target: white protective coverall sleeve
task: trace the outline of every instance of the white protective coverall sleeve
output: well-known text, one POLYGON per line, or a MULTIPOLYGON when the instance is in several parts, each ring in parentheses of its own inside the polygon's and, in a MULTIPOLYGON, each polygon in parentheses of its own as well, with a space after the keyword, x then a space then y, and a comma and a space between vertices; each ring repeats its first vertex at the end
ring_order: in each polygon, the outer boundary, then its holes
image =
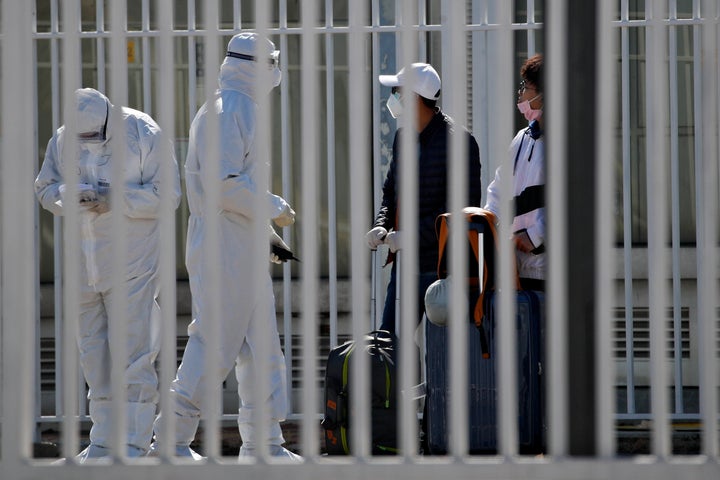
POLYGON ((64 184, 61 173, 59 170, 58 155, 58 139, 62 134, 64 127, 60 127, 57 134, 50 139, 47 146, 44 161, 35 182, 35 192, 43 208, 56 215, 60 216, 64 214, 60 187, 64 184))
MULTIPOLYGON (((136 140, 134 144, 130 142, 127 147, 140 156, 137 175, 140 181, 126 181, 124 187, 124 212, 129 218, 146 219, 156 219, 160 213, 161 155, 159 142, 163 137, 158 135, 159 127, 150 117, 143 114, 140 118, 134 117, 127 122, 128 138, 136 140)), ((61 127, 48 143, 45 159, 35 182, 36 194, 43 207, 55 215, 64 215, 60 186, 64 184, 62 177, 60 155, 63 143, 64 127, 61 127)), ((181 192, 179 175, 175 164, 172 185, 173 204, 177 208, 180 202, 181 192)))
MULTIPOLYGON (((137 144, 140 151, 140 182, 126 183, 124 190, 125 213, 129 218, 146 219, 159 218, 161 199, 160 195, 162 178, 162 155, 160 141, 167 141, 165 137, 160 134, 160 128, 154 120, 146 115, 133 118, 134 122, 129 122, 128 129, 136 128, 137 134, 137 144)), ((179 175, 173 175, 172 186, 173 203, 176 209, 180 202, 181 192, 179 175)), ((131 137, 135 132, 129 131, 127 136, 131 137)), ((173 170, 177 172, 177 167, 173 170)))
MULTIPOLYGON (((219 117, 222 139, 220 148, 221 164, 221 177, 222 185, 220 206, 223 210, 238 214, 250 219, 270 219, 278 217, 289 205, 283 198, 266 191, 259 194, 255 180, 255 164, 246 161, 250 153, 250 145, 246 145, 245 139, 249 133, 254 135, 254 129, 248 132, 248 119, 245 112, 227 112, 219 117), (244 152, 242 161, 238 161, 238 152, 244 152), (260 217, 258 217, 257 205, 261 205, 260 217)), ((198 147, 199 152, 204 151, 198 147)))

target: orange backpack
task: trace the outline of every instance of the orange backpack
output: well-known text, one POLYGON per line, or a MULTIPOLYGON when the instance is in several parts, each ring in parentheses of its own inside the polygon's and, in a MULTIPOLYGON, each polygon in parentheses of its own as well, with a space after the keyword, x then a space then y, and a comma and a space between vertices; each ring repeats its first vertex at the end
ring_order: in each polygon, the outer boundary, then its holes
MULTIPOLYGON (((496 216, 491 212, 479 207, 466 207, 462 209, 467 225, 467 236, 470 246, 468 257, 467 281, 469 292, 470 309, 474 323, 480 329, 484 315, 484 299, 487 292, 495 289, 497 245, 496 216), (478 241, 483 238, 482 244, 478 241)), ((449 223, 452 217, 452 213, 445 213, 438 216, 436 220, 436 233, 439 245, 438 258, 438 279, 446 278, 448 274, 449 223)), ((520 290, 519 281, 516 274, 516 288, 520 290)))

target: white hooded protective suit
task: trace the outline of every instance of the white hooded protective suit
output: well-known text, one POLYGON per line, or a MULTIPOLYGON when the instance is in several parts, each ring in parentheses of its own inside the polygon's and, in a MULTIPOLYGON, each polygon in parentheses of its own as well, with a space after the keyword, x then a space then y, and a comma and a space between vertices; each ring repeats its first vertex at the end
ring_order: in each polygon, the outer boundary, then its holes
MULTIPOLYGON (((258 159, 256 153, 257 95, 266 95, 280 80, 280 71, 268 63, 275 50, 274 44, 251 33, 241 33, 233 37, 228 46, 228 52, 253 57, 256 61, 228 56, 222 64, 219 76, 219 89, 214 103, 200 108, 191 124, 188 151, 185 167, 187 196, 190 213, 187 236, 186 263, 189 274, 193 306, 193 320, 188 329, 189 338, 173 387, 175 401, 176 435, 175 442, 178 455, 182 455, 195 436, 201 413, 205 411, 205 391, 219 386, 209 383, 208 372, 213 370, 205 365, 207 329, 208 322, 218 321, 220 333, 219 371, 223 380, 235 365, 240 401, 238 423, 244 446, 253 447, 256 442, 252 417, 256 402, 266 402, 271 419, 269 445, 281 445, 284 441, 279 422, 285 418, 287 406, 284 356, 280 346, 275 313, 275 302, 269 270, 259 279, 252 275, 257 249, 255 245, 253 225, 277 217, 288 205, 282 198, 265 191, 258 191, 258 159), (218 114, 219 143, 220 206, 206 212, 204 193, 209 187, 203 184, 206 165, 206 128, 208 112, 213 107, 218 114), (211 246, 205 243, 206 220, 209 215, 218 215, 221 263, 218 319, 208 317, 207 308, 210 296, 207 290, 212 273, 203 268, 207 264, 206 255, 211 246), (255 399, 256 382, 254 378, 256 359, 259 354, 267 355, 270 363, 270 398, 255 399), (273 78, 266 91, 255 93, 256 69, 267 66, 273 78), (258 330, 263 323, 268 326, 272 343, 269 351, 259 351, 258 330)), ((155 440, 162 444, 162 413, 155 424, 155 440)))
MULTIPOLYGON (((96 451, 108 450, 111 439, 111 373, 110 343, 117 340, 109 337, 108 316, 113 300, 126 303, 127 348, 128 358, 126 363, 128 443, 130 455, 144 452, 149 446, 158 397, 158 383, 154 362, 158 352, 157 338, 152 334, 153 320, 159 318, 157 275, 159 255, 159 234, 160 192, 165 186, 161 181, 161 162, 173 162, 175 174, 169 185, 176 208, 180 199, 180 180, 174 155, 167 159, 160 156, 160 128, 152 118, 143 112, 124 107, 113 107, 103 94, 93 89, 81 89, 76 92, 78 111, 77 133, 100 132, 91 144, 79 138, 77 155, 67 160, 78 164, 79 181, 91 190, 95 190, 102 201, 109 201, 110 189, 123 188, 123 203, 102 214, 80 207, 80 245, 81 251, 80 312, 78 338, 80 361, 89 390, 90 414, 93 423, 90 434, 90 440, 96 451), (117 300, 111 285, 113 256, 112 219, 114 213, 126 215, 127 298, 117 300), (120 136, 122 129, 114 129, 108 117, 113 108, 120 108, 125 129, 125 159, 113 157, 109 138, 112 132, 120 136), (125 179, 112 178, 112 162, 124 161, 125 179)), ((64 215, 63 194, 64 145, 66 129, 63 125, 49 141, 43 165, 35 181, 35 192, 43 207, 56 215, 64 215)))

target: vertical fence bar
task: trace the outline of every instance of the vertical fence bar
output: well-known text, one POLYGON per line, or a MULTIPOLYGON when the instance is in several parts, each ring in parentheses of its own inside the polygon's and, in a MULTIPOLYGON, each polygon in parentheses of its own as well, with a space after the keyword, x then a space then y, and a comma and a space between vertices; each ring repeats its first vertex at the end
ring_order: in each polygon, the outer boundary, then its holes
MULTIPOLYGON (((112 450, 116 459, 126 456, 127 422, 127 388, 125 376, 128 363, 127 336, 127 310, 126 257, 128 245, 127 239, 128 223, 125 215, 113 215, 111 226, 113 258, 112 264, 111 285, 113 299, 108 314, 108 330, 110 353, 114 360, 111 367, 112 421, 113 430, 111 436, 112 450)), ((127 53, 127 1, 116 1, 111 4, 110 21, 112 35, 110 41, 110 101, 115 104, 109 113, 112 132, 110 143, 114 158, 124 159, 127 148, 125 124, 122 113, 122 107, 128 104, 128 76, 127 53)), ((125 161, 112 162, 111 174, 116 183, 125 181, 125 161)), ((124 205, 124 188, 111 188, 110 203, 118 210, 124 205)))
POLYGON ((528 46, 527 48, 528 58, 536 53, 536 30, 530 27, 536 24, 536 11, 535 0, 527 0, 527 20, 526 20, 528 28, 527 33, 526 31, 528 46))
MULTIPOLYGON (((35 314, 33 320, 35 324, 33 344, 34 357, 33 361, 34 397, 34 406, 33 441, 38 443, 41 439, 40 423, 42 408, 42 363, 41 358, 42 354, 41 335, 41 311, 40 306, 41 294, 39 290, 40 283, 39 260, 40 245, 39 236, 40 231, 39 224, 39 204, 34 201, 33 216, 33 257, 35 261, 33 273, 33 284, 37 290, 34 293, 35 306, 33 310, 35 314)), ((36 178, 38 171, 36 160, 38 156, 37 149, 38 141, 37 128, 34 128, 32 134, 32 170, 32 179, 36 178)), ((37 125, 38 95, 32 95, 31 99, 32 124, 37 125)), ((33 38, 31 45, 32 54, 30 58, 31 64, 36 66, 38 62, 37 42, 33 38)), ((33 10, 31 33, 34 38, 37 33, 37 13, 33 10)), ((34 68, 32 74, 32 84, 34 93, 38 91, 37 68, 34 68)))
POLYGON ((569 454, 574 455, 593 455, 595 451, 595 416, 596 400, 595 383, 593 378, 595 354, 595 285, 597 266, 594 217, 587 212, 594 212, 596 199, 594 176, 597 170, 597 160, 595 140, 596 118, 587 114, 587 97, 594 97, 597 88, 596 53, 597 1, 568 2, 567 24, 568 32, 567 53, 569 81, 567 92, 568 99, 566 140, 568 151, 565 166, 567 173, 567 206, 565 210, 568 220, 566 233, 568 264, 568 292, 566 300, 568 304, 568 354, 567 363, 570 394, 568 398, 569 454))
POLYGON ((718 447, 718 348, 717 344, 718 332, 717 268, 718 260, 717 246, 718 212, 718 114, 719 104, 718 80, 720 76, 718 60, 718 4, 711 0, 701 0, 701 13, 706 22, 701 26, 695 28, 695 63, 703 66, 695 69, 696 172, 698 224, 697 228, 698 248, 698 323, 701 341, 699 351, 700 412, 703 426, 703 436, 702 453, 717 460, 719 454, 718 447))
MULTIPOLYGON (((381 7, 380 0, 371 0, 371 11, 370 26, 372 31, 371 36, 371 75, 372 81, 370 87, 373 108, 371 114, 372 123, 374 132, 379 131, 381 121, 380 110, 380 85, 377 79, 381 71, 381 61, 383 64, 385 59, 381 59, 380 44, 380 33, 375 31, 381 24, 381 7)), ((383 180, 381 169, 381 135, 373 135, 372 144, 372 170, 371 179, 373 215, 379 210, 382 201, 381 188, 383 180)), ((380 284, 379 280, 382 275, 382 267, 381 262, 376 261, 371 265, 372 298, 371 302, 370 323, 372 330, 380 325, 380 319, 382 315, 384 294, 375 286, 380 284)))
POLYGON ((567 252, 566 232, 567 220, 564 213, 567 203, 567 173, 565 167, 567 160, 566 142, 562 134, 567 128, 567 54, 566 50, 567 22, 567 0, 553 0, 547 5, 548 15, 546 33, 548 45, 548 53, 546 59, 547 120, 551 128, 547 137, 548 144, 546 160, 548 219, 548 295, 545 351, 549 368, 545 385, 548 401, 546 410, 548 418, 548 452, 555 457, 565 456, 568 452, 568 379, 566 366, 568 357, 567 340, 567 252))
MULTIPOLYGON (((671 198, 670 202, 671 218, 671 249, 672 304, 673 345, 672 354, 673 362, 674 406, 673 413, 678 414, 684 413, 682 358, 682 338, 680 258, 680 213, 678 131, 678 118, 677 25, 668 25, 669 106, 669 113, 670 129, 669 133, 670 153, 670 172, 671 198)), ((670 8, 669 17, 671 21, 677 20, 677 0, 670 0, 670 8)))
MULTIPOLYGON (((206 345, 205 358, 206 372, 207 385, 212 386, 205 391, 204 444, 204 455, 214 460, 220 455, 220 445, 221 389, 215 387, 223 384, 219 369, 211 367, 219 365, 221 340, 220 319, 232 313, 223 311, 222 305, 221 287, 220 216, 209 212, 217 212, 217 207, 220 203, 220 126, 216 104, 216 83, 213 79, 217 77, 221 52, 218 19, 219 8, 217 0, 206 0, 204 4, 202 21, 203 25, 202 43, 203 51, 202 62, 199 67, 203 77, 203 94, 207 107, 204 141, 205 147, 202 177, 202 183, 205 189, 203 211, 209 213, 204 216, 206 245, 210 246, 206 252, 203 274, 207 280, 205 287, 208 294, 203 300, 208 302, 202 313, 206 345)), ((190 56, 196 55, 196 50, 191 50, 190 56)))
MULTIPOLYGON (((53 252, 54 320, 55 370, 54 374, 55 392, 55 414, 58 418, 64 410, 63 393, 65 386, 62 378, 64 345, 62 341, 63 337, 63 282, 62 278, 63 266, 62 261, 63 241, 62 221, 60 217, 53 216, 53 252)), ((59 44, 59 31, 58 8, 57 0, 52 0, 50 6, 50 31, 52 35, 50 42, 50 50, 51 72, 50 78, 51 86, 51 111, 52 118, 51 131, 55 132, 60 126, 60 97, 61 99, 58 42, 59 44)))
MULTIPOLYGON (((516 339, 516 314, 515 287, 511 272, 515 271, 514 245, 511 241, 514 210, 511 203, 513 195, 512 184, 512 175, 501 175, 499 190, 499 238, 498 259, 499 279, 498 310, 500 315, 496 319, 497 350, 498 354, 495 376, 497 380, 497 425, 498 453, 506 458, 514 456, 518 453, 518 411, 516 339)), ((494 143, 490 153, 502 159, 501 164, 504 172, 511 172, 513 168, 512 159, 507 153, 512 135, 512 110, 505 105, 512 104, 512 84, 509 80, 517 77, 517 73, 512 71, 513 39, 511 30, 512 18, 512 5, 506 1, 496 0, 495 9, 499 28, 495 56, 491 58, 492 64, 497 66, 495 73, 496 97, 501 99, 495 124, 494 143)))
POLYGON ((626 409, 628 414, 636 413, 635 396, 634 314, 633 276, 632 257, 633 252, 632 235, 632 226, 631 141, 630 84, 630 27, 626 25, 629 20, 629 0, 621 0, 620 18, 621 46, 621 103, 622 143, 623 241, 623 253, 624 309, 625 343, 626 409))
MULTIPOLYGON (((63 250, 54 254, 63 256, 62 264, 64 268, 63 299, 64 313, 62 318, 64 325, 62 338, 63 344, 62 378, 64 403, 62 433, 62 456, 73 459, 79 444, 77 408, 81 401, 81 411, 85 410, 84 382, 79 381, 79 366, 76 340, 78 327, 80 288, 80 252, 76 246, 80 244, 79 227, 80 223, 79 210, 75 202, 71 202, 62 220, 63 250)), ((77 139, 75 97, 74 90, 81 85, 80 3, 76 1, 63 2, 62 14, 65 37, 62 52, 64 67, 62 71, 62 116, 65 127, 65 140, 62 152, 57 153, 66 158, 74 158, 77 147, 77 139)), ((61 174, 67 185, 69 198, 74 198, 77 192, 78 173, 71 162, 64 162, 61 174)))
MULTIPOLYGON (((488 133, 489 123, 489 107, 488 92, 489 74, 487 66, 489 61, 489 33, 487 29, 472 30, 472 70, 471 74, 472 90, 472 132, 478 143, 482 169, 481 181, 484 198, 487 187, 492 180, 494 172, 495 160, 490 158, 489 151, 489 137, 488 133)), ((471 23, 484 27, 488 27, 488 4, 487 0, 472 3, 471 23)))
POLYGON ((301 87, 302 97, 300 103, 302 123, 301 129, 303 141, 301 152, 302 173, 301 177, 302 185, 301 203, 303 207, 303 224, 302 233, 303 261, 301 269, 302 284, 301 289, 303 299, 302 310, 303 356, 302 436, 305 456, 315 457, 319 450, 314 412, 317 408, 316 375, 317 318, 318 264, 319 258, 317 249, 318 241, 317 227, 319 223, 318 212, 318 135, 316 119, 321 115, 317 108, 318 102, 318 70, 316 9, 317 3, 313 0, 302 0, 301 5, 301 17, 302 43, 300 52, 301 56, 301 87))
MULTIPOLYGON (((256 101, 258 105, 256 143, 261 147, 256 150, 258 158, 257 166, 258 192, 270 191, 269 181, 271 172, 270 144, 270 99, 265 86, 272 81, 267 65, 260 60, 252 63, 255 70, 255 82, 256 101)), ((271 394, 270 370, 271 362, 269 353, 272 349, 273 335, 275 329, 271 329, 267 322, 258 323, 258 354, 254 355, 256 362, 255 374, 258 378, 256 395, 258 399, 269 399, 271 394)), ((255 250, 254 261, 252 265, 253 278, 268 278, 268 267, 266 238, 268 226, 262 221, 252 222, 255 250)), ((261 439, 256 447, 259 455, 266 456, 270 454, 267 442, 263 440, 270 435, 270 409, 266 401, 257 401, 255 408, 255 427, 257 438, 261 439)), ((255 1, 255 25, 258 36, 263 39, 268 38, 270 23, 268 2, 255 1)), ((267 302, 259 302, 259 318, 270 318, 271 308, 267 302)), ((255 211, 262 211, 263 205, 261 196, 256 197, 255 211)), ((261 55, 260 44, 256 56, 261 55)), ((304 350, 305 355, 315 350, 304 350)), ((271 321, 276 321, 275 315, 271 321)))
MULTIPOLYGON (((174 439, 176 426, 175 415, 170 414, 174 409, 170 388, 175 375, 177 358, 177 294, 176 267, 175 208, 172 197, 173 170, 176 166, 170 161, 175 137, 175 90, 173 34, 174 9, 172 0, 158 0, 158 10, 157 25, 159 37, 156 49, 159 68, 156 86, 158 90, 158 122, 163 130, 164 136, 161 146, 164 150, 161 157, 165 159, 162 165, 161 182, 168 187, 161 190, 160 223, 160 267, 161 335, 160 368, 158 374, 160 398, 159 405, 164 417, 162 424, 164 431, 160 432, 161 438, 174 439)), ((166 459, 171 457, 176 449, 173 441, 167 441, 160 444, 162 456, 166 459)))
POLYGON ((326 63, 326 121, 327 137, 326 144, 327 166, 327 196, 328 250, 327 254, 328 268, 329 314, 330 329, 337 335, 338 308, 337 281, 337 235, 336 180, 337 182, 335 159, 335 106, 334 102, 335 92, 334 72, 335 68, 334 55, 334 35, 331 31, 333 27, 333 0, 325 0, 325 26, 328 31, 324 36, 326 63))
POLYGON ((666 243, 667 222, 665 213, 667 204, 664 192, 666 185, 668 162, 665 131, 668 118, 667 99, 667 71, 665 67, 665 46, 667 42, 667 33, 665 29, 664 0, 654 0, 647 4, 646 56, 647 60, 646 77, 646 115, 647 143, 646 170, 648 186, 647 204, 648 240, 648 281, 649 285, 651 396, 653 427, 653 453, 664 458, 671 453, 668 408, 667 356, 666 319, 668 292, 668 277, 666 243))
POLYGON ((95 17, 96 28, 98 35, 95 42, 96 46, 96 59, 97 89, 102 92, 107 92, 106 71, 106 58, 105 47, 106 41, 103 35, 105 32, 105 2, 98 1, 96 2, 95 17))
MULTIPOLYGON (((418 50, 417 61, 421 61, 428 62, 428 57, 427 34, 423 31, 423 27, 428 26, 428 11, 427 13, 428 3, 426 0, 417 0, 417 16, 416 16, 418 28, 417 38, 418 44, 418 50)), ((456 6, 456 8, 460 8, 456 6)))
POLYGON ((151 39, 148 33, 150 33, 150 15, 149 0, 142 0, 141 9, 141 30, 144 34, 141 39, 142 71, 142 105, 141 110, 153 116, 154 116, 152 100, 153 94, 152 90, 151 49, 151 39))
MULTIPOLYGON (((598 58, 597 62, 598 84, 596 105, 600 107, 597 113, 596 143, 598 151, 596 194, 596 226, 597 266, 596 279, 597 299, 595 306, 596 344, 595 364, 597 400, 596 417, 595 421, 597 453, 601 458, 611 458, 615 453, 614 403, 615 399, 614 382, 614 369, 607 366, 607 359, 612 359, 612 329, 614 321, 612 311, 613 295, 614 262, 608 261, 613 255, 614 220, 612 211, 602 199, 613 198, 613 171, 615 167, 616 152, 615 131, 616 66, 616 32, 611 24, 612 16, 612 4, 603 1, 597 3, 598 58)), ((553 384, 552 391, 557 387, 553 384)))
MULTIPOLYGON (((290 119, 289 78, 290 78, 288 54, 287 16, 287 0, 280 0, 279 9, 279 25, 280 37, 279 41, 281 69, 286 79, 279 86, 280 90, 281 160, 280 164, 282 175, 282 196, 286 199, 293 199, 292 181, 293 177, 292 170, 291 136, 290 119)), ((293 314, 292 291, 293 286, 292 279, 292 262, 286 262, 283 266, 283 336, 285 341, 286 380, 288 387, 288 404, 291 412, 297 412, 297 408, 293 401, 292 381, 294 352, 292 348, 293 340, 293 330, 292 326, 293 314)), ((286 244, 293 246, 293 228, 284 228, 282 237, 286 244)))
POLYGON ((32 90, 33 64, 27 60, 33 58, 31 25, 33 21, 32 5, 25 2, 6 2, 2 2, 2 22, 3 46, 13 45, 2 50, 2 131, 6 140, 2 143, 2 239, 0 243, 2 250, 2 378, 2 439, 0 445, 1 459, 11 468, 19 468, 26 459, 32 455, 33 413, 33 357, 34 351, 37 286, 34 282, 37 263, 35 252, 34 231, 36 204, 31 188, 35 162, 30 158, 35 149, 33 145, 33 112, 28 109, 34 94, 32 90))
MULTIPOLYGON (((197 54, 197 39, 196 30, 197 32, 195 9, 195 0, 188 0, 186 9, 187 17, 187 29, 190 34, 187 39, 188 73, 188 109, 190 122, 198 108, 197 100, 197 77, 198 73, 197 54)), ((200 68, 204 68, 203 64, 200 68)))
MULTIPOLYGON (((417 367, 413 335, 417 325, 418 314, 417 295, 418 266, 416 260, 418 256, 418 204, 418 181, 417 106, 414 95, 405 94, 402 98, 403 104, 403 113, 397 126, 402 128, 404 133, 399 137, 401 158, 394 160, 398 162, 399 183, 398 204, 398 230, 403 239, 399 262, 396 267, 397 281, 396 286, 400 293, 400 304, 396 311, 396 330, 400 338, 399 354, 398 384, 400 391, 409 392, 414 384, 417 376, 417 367)), ((405 92, 412 90, 412 86, 417 80, 409 68, 410 64, 419 61, 418 36, 414 26, 418 11, 418 2, 414 0, 404 0, 398 4, 401 8, 399 22, 396 17, 400 38, 398 53, 399 64, 406 68, 406 75, 403 87, 405 92)), ((411 395, 399 397, 400 415, 398 419, 399 445, 403 455, 407 458, 416 454, 417 446, 415 436, 418 429, 417 416, 411 395)))
MULTIPOLYGON (((367 281, 369 272, 368 265, 368 250, 364 240, 369 218, 373 215, 369 210, 370 198, 373 193, 368 161, 371 150, 368 146, 370 116, 366 99, 370 97, 372 88, 368 81, 368 72, 372 74, 372 84, 377 78, 372 68, 364 63, 368 56, 366 49, 373 39, 365 34, 364 30, 367 19, 368 0, 349 2, 349 31, 347 57, 348 61, 348 90, 354 93, 348 97, 349 147, 350 187, 350 221, 351 263, 352 312, 351 321, 353 338, 358 341, 367 331, 367 317, 370 310, 367 300, 370 296, 367 281)), ((353 454, 359 457, 366 457, 370 452, 370 397, 365 393, 370 391, 369 358, 365 355, 355 355, 350 373, 357 388, 350 400, 355 406, 352 420, 355 430, 352 435, 353 454)))
MULTIPOLYGON (((462 208, 466 206, 468 185, 467 151, 468 143, 461 127, 466 124, 466 111, 467 100, 465 34, 465 8, 458 8, 457 2, 445 0, 442 4, 442 16, 445 20, 442 31, 443 108, 458 126, 449 136, 447 159, 448 198, 446 203, 457 220, 450 224, 450 268, 453 278, 463 279, 468 277, 468 243, 466 233, 467 226, 463 220, 462 208)), ((468 454, 469 411, 468 406, 468 374, 467 370, 469 350, 467 336, 469 310, 465 282, 451 282, 449 309, 449 331, 448 354, 449 376, 450 396, 448 417, 450 453, 458 457, 468 454)))

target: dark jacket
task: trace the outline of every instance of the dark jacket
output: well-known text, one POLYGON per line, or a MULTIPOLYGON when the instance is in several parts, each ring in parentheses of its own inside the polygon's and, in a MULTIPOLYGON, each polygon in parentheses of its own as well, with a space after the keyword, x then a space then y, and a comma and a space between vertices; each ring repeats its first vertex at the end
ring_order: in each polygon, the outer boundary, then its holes
MULTIPOLYGON (((449 211, 448 196, 448 148, 450 141, 449 132, 458 127, 451 118, 438 109, 435 115, 418 137, 419 147, 418 176, 418 243, 419 255, 418 272, 423 273, 436 271, 438 258, 438 242, 435 230, 435 221, 438 215, 449 211)), ((383 187, 383 196, 382 205, 376 217, 374 226, 381 226, 389 230, 397 228, 398 202, 398 163, 401 158, 400 148, 402 129, 397 129, 393 143, 393 156, 383 187)), ((459 127, 467 139, 467 163, 468 193, 466 206, 482 206, 481 169, 478 144, 472 135, 463 127, 459 127)))

